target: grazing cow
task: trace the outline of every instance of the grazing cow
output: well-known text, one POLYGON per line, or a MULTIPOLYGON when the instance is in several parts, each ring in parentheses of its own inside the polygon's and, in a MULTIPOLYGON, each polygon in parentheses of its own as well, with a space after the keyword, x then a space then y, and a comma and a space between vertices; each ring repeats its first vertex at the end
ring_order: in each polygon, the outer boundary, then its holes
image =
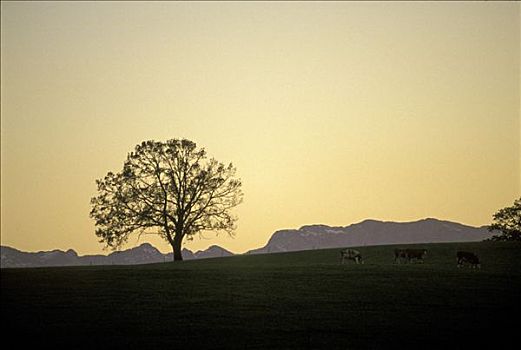
POLYGON ((342 265, 346 259, 355 261, 356 264, 363 264, 362 256, 359 251, 352 249, 345 249, 341 251, 340 250, 341 260, 342 265))
POLYGON ((458 268, 462 267, 465 262, 469 263, 469 265, 473 268, 480 268, 480 262, 478 256, 471 252, 459 251, 458 251, 456 255, 457 255, 457 264, 458 268))
POLYGON ((427 253, 427 250, 425 249, 406 249, 405 252, 406 258, 408 262, 410 262, 414 259, 415 259, 423 263, 424 262, 424 258, 427 253))
POLYGON ((395 255, 394 261, 395 263, 400 262, 407 257, 406 254, 406 250, 404 249, 395 249, 394 252, 394 257, 395 255))
POLYGON ((394 252, 395 260, 394 258, 394 263, 403 261, 406 262, 412 262, 413 258, 423 263, 424 256, 428 253, 426 249, 395 249, 394 252))

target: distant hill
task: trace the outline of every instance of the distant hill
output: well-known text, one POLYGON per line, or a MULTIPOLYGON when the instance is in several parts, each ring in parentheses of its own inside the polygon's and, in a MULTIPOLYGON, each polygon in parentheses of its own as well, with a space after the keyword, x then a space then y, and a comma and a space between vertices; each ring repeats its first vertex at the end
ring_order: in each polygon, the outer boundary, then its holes
POLYGON ((258 249, 251 250, 246 254, 257 254, 343 247, 401 244, 459 242, 466 242, 481 241, 494 235, 485 227, 473 227, 451 222, 429 218, 412 222, 385 222, 374 220, 369 220, 343 227, 332 227, 325 225, 309 225, 296 229, 289 229, 276 231, 265 246, 258 249))
POLYGON ((79 258, 77 254, 74 250, 70 249, 66 252, 59 250, 35 252, 33 253, 23 252, 10 247, 0 246, 1 254, 0 264, 2 268, 7 267, 26 267, 51 266, 78 265, 79 258))
MULTIPOLYGON (((199 259, 212 258, 230 256, 234 255, 233 253, 223 248, 216 245, 213 245, 205 250, 200 250, 194 253, 187 249, 182 250, 183 259, 186 260, 199 259)), ((173 261, 173 253, 169 253, 165 255, 167 261, 173 261)))
MULTIPOLYGON (((260 254, 343 247, 425 243, 476 242, 489 238, 495 233, 488 231, 486 227, 474 227, 452 222, 429 218, 412 222, 385 222, 374 220, 369 220, 343 227, 332 227, 325 225, 307 225, 297 229, 289 229, 276 231, 264 247, 248 251, 246 254, 260 254)), ((113 252, 108 255, 93 255, 79 256, 72 248, 65 252, 60 250, 46 251, 33 253, 23 252, 13 248, 1 246, 1 268, 16 267, 73 266, 98 265, 126 265, 156 263, 172 261, 172 253, 163 254, 149 243, 144 243, 137 247, 122 251, 113 252)), ((218 246, 214 245, 205 250, 194 252, 187 249, 182 249, 182 255, 185 260, 233 256, 232 252, 218 246)))
MULTIPOLYGON (((79 256, 74 250, 70 249, 65 252, 60 250, 33 252, 23 252, 13 248, 5 246, 0 246, 1 254, 0 266, 3 268, 25 267, 76 266, 101 265, 127 265, 157 263, 161 262, 172 261, 172 253, 163 254, 157 249, 149 243, 143 243, 140 246, 126 250, 113 252, 108 255, 91 255, 79 256)), ((234 254, 224 249, 214 245, 205 250, 194 253, 187 249, 181 250, 184 260, 212 258, 216 257, 229 256, 234 254)))
POLYGON ((231 256, 235 255, 231 252, 227 250, 216 245, 211 246, 205 250, 200 250, 195 253, 194 254, 195 259, 211 258, 218 257, 222 257, 231 256))

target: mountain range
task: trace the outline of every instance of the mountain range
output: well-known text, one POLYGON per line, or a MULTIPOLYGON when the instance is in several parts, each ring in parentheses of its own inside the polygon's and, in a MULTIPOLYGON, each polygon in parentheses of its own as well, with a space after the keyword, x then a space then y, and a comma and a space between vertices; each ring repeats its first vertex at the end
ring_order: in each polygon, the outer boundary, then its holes
POLYGON ((412 222, 385 222, 374 220, 369 220, 343 227, 332 227, 325 225, 311 225, 303 226, 298 229, 288 229, 276 231, 265 246, 261 248, 251 250, 246 254, 257 254, 342 247, 427 243, 462 242, 481 241, 491 237, 494 233, 488 231, 487 227, 474 227, 452 222, 429 218, 412 222))
MULTIPOLYGON (((0 264, 2 268, 21 267, 40 267, 63 266, 115 265, 127 265, 157 263, 169 261, 173 260, 172 253, 164 254, 149 243, 144 243, 139 246, 126 250, 113 252, 107 255, 90 255, 80 256, 72 249, 65 251, 59 250, 34 252, 23 252, 13 248, 5 246, 0 246, 1 254, 0 264)), ((203 251, 193 252, 187 249, 182 249, 182 255, 184 260, 220 257, 234 255, 226 249, 214 245, 203 251)))
MULTIPOLYGON (((486 226, 480 227, 474 227, 452 222, 429 218, 417 221, 400 223, 369 220, 343 227, 333 227, 325 225, 308 225, 295 229, 277 230, 271 237, 264 247, 248 251, 246 254, 259 254, 343 247, 402 244, 482 241, 496 233, 489 232, 486 226)), ((126 265, 155 263, 172 261, 172 253, 164 254, 147 242, 137 247, 122 251, 118 251, 105 255, 90 255, 80 256, 72 249, 65 251, 58 250, 35 252, 23 252, 7 246, 1 246, 1 257, 0 264, 1 268, 20 267, 70 266, 103 265, 126 265)), ((182 249, 182 255, 185 260, 221 257, 234 255, 230 251, 215 245, 207 249, 194 252, 187 249, 182 249)))

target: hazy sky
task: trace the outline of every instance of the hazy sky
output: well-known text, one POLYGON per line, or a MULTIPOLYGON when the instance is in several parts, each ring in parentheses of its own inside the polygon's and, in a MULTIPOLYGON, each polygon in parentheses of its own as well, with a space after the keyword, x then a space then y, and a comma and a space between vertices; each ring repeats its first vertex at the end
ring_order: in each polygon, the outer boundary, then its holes
MULTIPOLYGON (((1 244, 28 251, 72 248, 82 254, 103 252, 89 217, 90 198, 96 194, 95 180, 112 171, 119 171, 128 152, 143 140, 191 139, 220 161, 234 163, 243 182, 244 202, 235 212, 239 217, 236 239, 208 234, 184 245, 194 251, 216 243, 236 253, 263 246, 275 230, 317 223, 343 226, 368 218, 403 221, 434 217, 476 226, 490 223, 493 212, 520 197, 520 3, 472 2, 356 3, 352 2, 296 3, 192 3, 164 2, 155 3, 1 2, 1 244)), ((149 240, 162 251, 170 251, 169 246, 158 239, 149 240)), ((130 238, 129 247, 145 241, 130 238)))

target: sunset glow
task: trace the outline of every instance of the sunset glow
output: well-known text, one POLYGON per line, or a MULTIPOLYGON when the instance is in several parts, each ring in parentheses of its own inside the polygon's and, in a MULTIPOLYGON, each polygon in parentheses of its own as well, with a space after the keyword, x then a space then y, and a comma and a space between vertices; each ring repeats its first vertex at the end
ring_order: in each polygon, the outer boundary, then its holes
MULTIPOLYGON (((89 201, 96 192, 95 180, 112 171, 120 171, 128 152, 144 140, 190 139, 221 162, 233 162, 243 183, 244 201, 235 211, 239 219, 235 238, 207 233, 184 245, 193 251, 217 244, 238 254, 264 245, 275 230, 319 223, 343 226, 369 218, 401 222, 431 217, 477 226, 490 224, 493 213, 521 196, 520 159, 520 2, 361 2, 284 2, 280 3, 212 2, 1 2, 1 244, 28 251, 74 248, 79 254, 101 253, 103 247, 95 236, 89 201)), ((129 247, 148 241, 165 253, 171 248, 158 237, 131 238, 129 247)))

